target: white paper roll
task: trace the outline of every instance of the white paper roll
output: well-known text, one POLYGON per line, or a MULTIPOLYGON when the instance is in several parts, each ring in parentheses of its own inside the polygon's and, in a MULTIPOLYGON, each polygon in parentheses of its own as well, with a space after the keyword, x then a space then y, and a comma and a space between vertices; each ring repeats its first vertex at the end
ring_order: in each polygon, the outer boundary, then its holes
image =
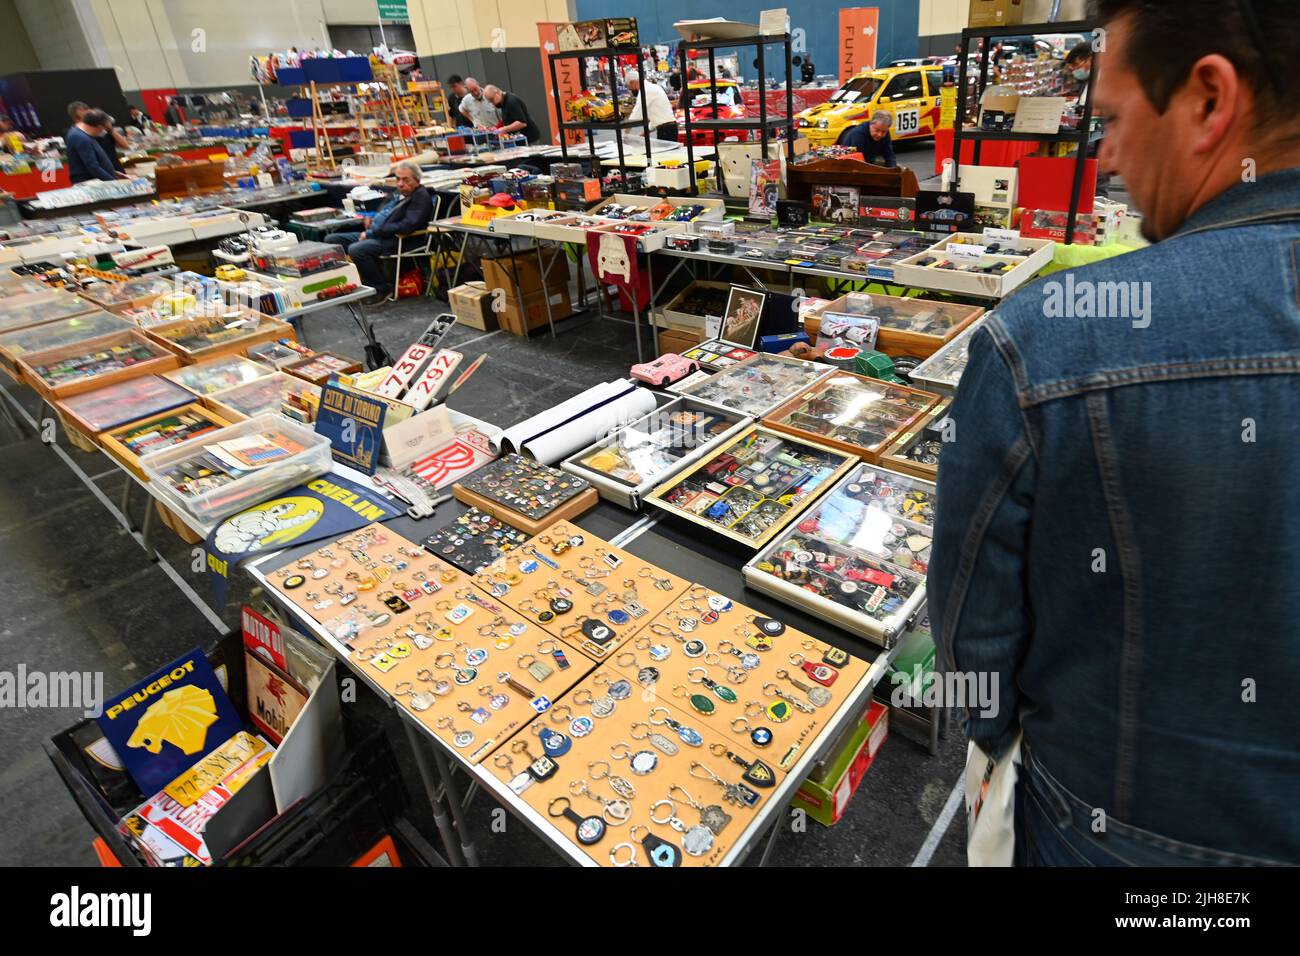
POLYGON ((498 454, 520 451, 528 441, 556 425, 598 404, 611 394, 625 390, 630 383, 624 380, 596 385, 566 401, 504 430, 494 445, 494 451, 498 454))
POLYGON ((614 393, 611 399, 562 424, 528 441, 524 447, 524 452, 541 463, 551 465, 592 444, 612 431, 653 411, 657 407, 654 395, 650 390, 633 386, 622 394, 614 393))

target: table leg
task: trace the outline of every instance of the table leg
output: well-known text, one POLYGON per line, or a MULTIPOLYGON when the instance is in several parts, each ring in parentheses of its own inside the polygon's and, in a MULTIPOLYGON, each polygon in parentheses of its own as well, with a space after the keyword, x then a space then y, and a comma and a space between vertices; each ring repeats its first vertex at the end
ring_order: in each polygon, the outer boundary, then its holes
POLYGON ((148 558, 151 562, 157 562, 159 556, 150 543, 151 533, 156 507, 151 500, 146 508, 141 527, 141 544, 145 551, 148 558))
POLYGON ((448 861, 453 866, 464 866, 465 862, 455 831, 454 823, 438 795, 439 789, 437 772, 430 765, 428 753, 430 749, 437 753, 437 745, 427 740, 404 718, 403 724, 416 761, 418 771, 428 799, 437 829, 443 842, 448 861))
POLYGON ((648 289, 649 293, 647 309, 648 318, 652 333, 653 357, 657 358, 660 353, 657 325, 655 314, 655 303, 656 290, 653 273, 653 252, 646 254, 646 264, 648 279, 648 289))
POLYGON ((639 306, 636 299, 635 290, 629 288, 628 292, 631 300, 634 320, 634 335, 636 342, 638 361, 638 365, 644 361, 639 329, 640 313, 639 306))
POLYGON ((443 783, 443 794, 451 813, 455 829, 459 835, 460 843, 459 849, 467 865, 476 867, 480 864, 477 849, 470 835, 464 818, 463 807, 453 780, 451 767, 442 750, 434 746, 433 751, 434 759, 443 783))
POLYGON ((549 288, 547 282, 550 270, 559 254, 552 259, 550 266, 546 264, 543 257, 541 243, 535 244, 542 283, 542 292, 551 336, 554 341, 556 336, 553 318, 553 312, 549 299, 549 288))
POLYGON ((121 497, 119 503, 119 509, 122 515, 128 531, 133 532, 138 530, 131 518, 129 509, 131 492, 134 484, 129 475, 123 474, 124 485, 121 497))

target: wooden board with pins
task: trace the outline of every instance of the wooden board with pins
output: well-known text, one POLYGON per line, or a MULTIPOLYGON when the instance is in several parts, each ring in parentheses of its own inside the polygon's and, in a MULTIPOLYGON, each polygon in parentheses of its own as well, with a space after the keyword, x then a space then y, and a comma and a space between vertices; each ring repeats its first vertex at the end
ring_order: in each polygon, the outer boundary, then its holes
POLYGON ((597 492, 585 479, 542 464, 517 454, 508 454, 485 466, 453 485, 453 493, 457 499, 534 535, 557 520, 574 519, 594 507, 599 499, 597 492))
POLYGON ((288 602, 352 648, 352 658, 365 675, 470 764, 479 763, 545 710, 596 665, 594 661, 476 590, 467 575, 441 562, 391 530, 376 524, 345 536, 272 573, 270 581, 288 602))
POLYGON ((692 714, 701 727, 708 727, 723 739, 761 753, 768 764, 784 772, 795 764, 868 672, 869 663, 697 584, 648 624, 633 641, 624 645, 606 661, 639 687, 652 687, 659 697, 692 714))
POLYGON ((601 866, 717 866, 737 843, 784 775, 754 750, 701 723, 698 715, 607 666, 600 666, 560 702, 484 764, 521 799, 601 866))
POLYGON ((473 579, 480 588, 531 621, 541 624, 553 635, 598 660, 604 660, 666 608, 683 597, 690 583, 562 520, 545 528, 528 544, 497 561, 473 579))

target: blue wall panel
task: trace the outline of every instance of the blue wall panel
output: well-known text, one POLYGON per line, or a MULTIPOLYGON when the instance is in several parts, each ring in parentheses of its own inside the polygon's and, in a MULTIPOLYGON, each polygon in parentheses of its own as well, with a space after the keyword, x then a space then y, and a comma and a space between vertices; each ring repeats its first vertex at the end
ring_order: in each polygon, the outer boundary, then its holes
MULTIPOLYGON (((674 46, 680 38, 672 26, 675 21, 719 16, 757 24, 761 10, 778 6, 780 0, 730 0, 714 3, 703 0, 576 0, 577 16, 581 19, 626 16, 636 16, 642 43, 668 43, 674 46)), ((792 30, 803 29, 807 47, 819 74, 837 73, 839 10, 843 4, 829 0, 804 0, 799 3, 788 3, 792 30)), ((918 55, 919 0, 878 0, 854 5, 878 7, 880 31, 877 40, 877 62, 918 55)), ((752 51, 740 61, 745 79, 755 79, 752 51)), ((778 67, 773 75, 780 79, 783 71, 778 67)))

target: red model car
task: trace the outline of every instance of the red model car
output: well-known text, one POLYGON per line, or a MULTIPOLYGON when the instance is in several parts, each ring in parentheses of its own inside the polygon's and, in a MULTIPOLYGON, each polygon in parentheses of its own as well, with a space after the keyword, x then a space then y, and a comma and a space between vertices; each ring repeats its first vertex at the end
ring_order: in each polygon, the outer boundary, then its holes
MULTIPOLYGON (((702 120, 710 121, 716 119, 746 119, 747 115, 739 84, 734 80, 720 80, 716 81, 717 95, 716 104, 712 99, 710 82, 706 80, 691 81, 682 95, 684 101, 676 111, 679 141, 685 144, 684 107, 689 106, 692 124, 702 120)), ((744 129, 698 129, 692 128, 692 146, 712 145, 715 141, 745 141, 749 139, 749 131, 744 129)))

